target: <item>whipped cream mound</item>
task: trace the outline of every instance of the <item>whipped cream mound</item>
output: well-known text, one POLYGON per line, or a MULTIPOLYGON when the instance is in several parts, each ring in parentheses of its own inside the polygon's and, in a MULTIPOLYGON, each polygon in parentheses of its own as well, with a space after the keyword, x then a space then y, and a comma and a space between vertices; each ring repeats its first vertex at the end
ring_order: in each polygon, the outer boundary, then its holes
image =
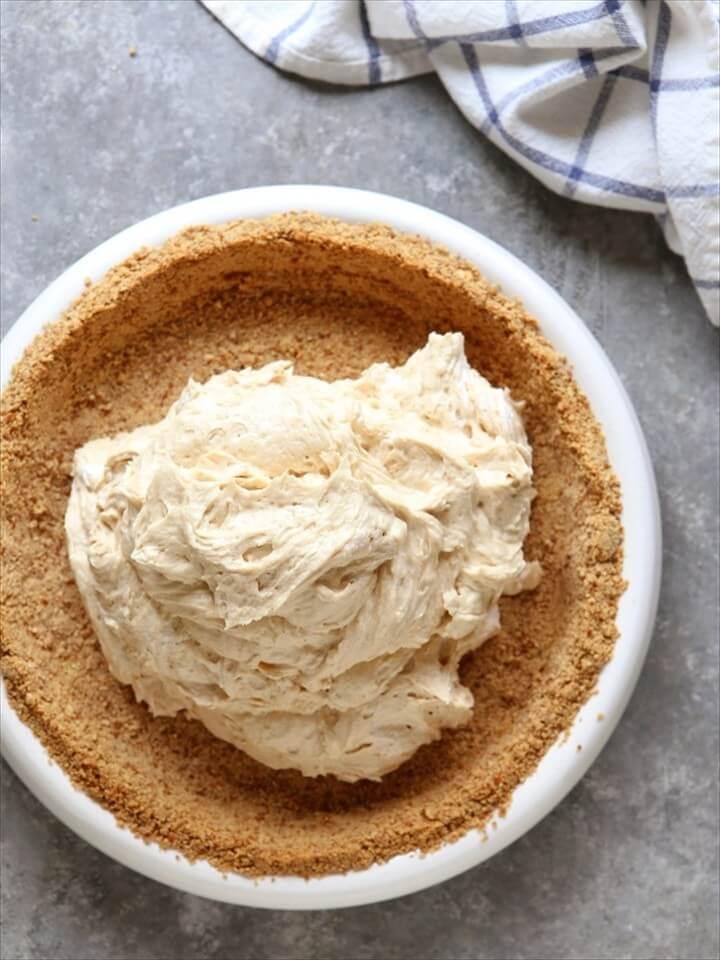
POLYGON ((342 780, 377 779, 400 765, 422 745, 470 719, 474 698, 458 679, 459 660, 499 629, 498 599, 536 585, 540 568, 522 557, 532 498, 531 452, 517 408, 506 391, 492 387, 466 361, 461 334, 435 335, 400 368, 374 364, 357 379, 331 382, 295 375, 289 362, 225 372, 201 384, 191 381, 161 422, 90 442, 76 452, 66 527, 72 569, 112 673, 160 716, 184 710, 214 733, 272 768, 296 768, 306 775, 333 774, 342 780))

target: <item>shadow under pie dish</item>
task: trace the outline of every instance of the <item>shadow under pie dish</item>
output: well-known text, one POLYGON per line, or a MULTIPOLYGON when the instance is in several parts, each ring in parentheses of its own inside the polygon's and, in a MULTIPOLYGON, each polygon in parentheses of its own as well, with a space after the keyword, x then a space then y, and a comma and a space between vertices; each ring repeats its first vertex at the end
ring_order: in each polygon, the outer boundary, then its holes
POLYGON ((629 695, 644 655, 656 603, 659 546, 655 493, 644 444, 629 404, 601 351, 566 305, 526 268, 484 238, 438 214, 389 198, 332 188, 264 188, 198 201, 130 229, 71 268, 72 279, 29 318, 53 320, 20 361, 3 397, 4 563, 3 671, 11 707, 4 710, 5 753, 22 778, 68 823, 75 803, 90 803, 97 822, 81 817, 70 825, 107 852, 158 879, 217 898, 269 906, 329 906, 366 902, 421 888, 479 862, 523 832, 565 794, 600 749, 629 695), (461 331, 470 364, 520 402, 533 451, 535 498, 525 556, 541 561, 544 575, 536 590, 501 600, 502 629, 462 662, 461 678, 476 699, 471 722, 426 746, 380 782, 347 783, 266 768, 184 717, 157 718, 108 672, 69 570, 63 528, 73 452, 87 440, 160 420, 191 376, 200 382, 223 370, 291 358, 297 372, 329 380, 356 376, 373 362, 400 364, 434 332, 461 331), (19 754, 16 730, 55 760, 51 779, 19 754), (60 320, 57 316, 75 299, 87 274, 93 281, 60 320), (500 293, 493 283, 524 299, 524 307, 500 293))

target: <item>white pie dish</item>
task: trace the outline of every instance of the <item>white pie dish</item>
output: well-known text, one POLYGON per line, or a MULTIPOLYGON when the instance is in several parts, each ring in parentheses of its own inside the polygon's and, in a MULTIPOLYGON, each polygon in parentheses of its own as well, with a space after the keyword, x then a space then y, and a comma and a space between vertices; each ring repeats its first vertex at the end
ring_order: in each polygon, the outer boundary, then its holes
POLYGON ((2 384, 6 383, 12 366, 40 329, 57 318, 83 290, 86 276, 96 280, 142 246, 156 245, 187 226, 251 217, 256 218, 287 210, 309 210, 353 222, 383 222, 403 232, 418 233, 471 261, 509 296, 518 297, 538 320, 545 336, 568 360, 605 433, 610 461, 621 483, 625 540, 624 575, 629 585, 618 611, 619 636, 612 659, 600 676, 597 692, 577 715, 570 735, 554 745, 528 780, 516 790, 509 810, 482 841, 476 831, 429 854, 408 854, 363 871, 308 880, 286 877, 253 880, 237 875, 224 875, 206 862, 191 863, 174 852, 144 842, 117 824, 113 816, 75 787, 9 705, 3 685, 1 692, 2 748, 6 760, 37 797, 68 826, 99 849, 141 873, 182 890, 228 902, 260 907, 310 909, 359 905, 413 892, 455 875, 487 859, 516 839, 548 813, 578 781, 606 743, 630 696, 646 654, 657 606, 661 553, 659 511, 651 463, 638 421, 619 379, 600 346, 570 307, 536 274, 495 243, 456 221, 417 205, 383 195, 335 187, 281 186, 243 190, 205 198, 161 213, 118 234, 73 265, 26 310, 2 342, 2 384))

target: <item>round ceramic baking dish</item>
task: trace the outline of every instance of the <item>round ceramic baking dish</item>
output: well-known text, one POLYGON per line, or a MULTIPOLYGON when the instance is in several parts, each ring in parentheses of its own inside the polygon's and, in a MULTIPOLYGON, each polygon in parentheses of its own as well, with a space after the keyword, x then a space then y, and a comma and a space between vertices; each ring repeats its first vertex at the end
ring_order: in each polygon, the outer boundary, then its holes
POLYGON ((577 715, 570 735, 551 747, 533 774, 514 793, 509 810, 482 839, 475 831, 427 855, 407 854, 362 871, 307 880, 297 877, 247 878, 237 874, 225 875, 206 862, 190 862, 173 851, 148 844, 117 824, 112 815, 77 789, 9 705, 4 686, 0 689, 3 755, 18 776, 46 807, 75 832, 103 852, 148 877, 197 895, 249 906, 290 909, 336 908, 370 903, 410 893, 448 879, 493 856, 531 828, 561 801, 595 760, 619 720, 637 680, 648 647, 657 606, 661 560, 660 518, 654 477, 644 437, 630 401, 608 358, 581 320, 546 282, 502 247, 463 224, 424 207, 381 194, 336 187, 292 185, 245 189, 204 198, 165 211, 121 232, 76 262, 41 294, 14 325, 2 342, 2 385, 34 335, 60 315, 82 293, 86 276, 95 281, 142 246, 156 245, 190 225, 219 223, 240 218, 258 218, 289 210, 308 210, 351 222, 383 222, 400 231, 420 234, 471 262, 507 295, 521 299, 557 351, 566 356, 604 431, 610 460, 621 484, 625 540, 624 575, 628 585, 618 611, 619 635, 612 658, 600 675, 597 692, 577 715))

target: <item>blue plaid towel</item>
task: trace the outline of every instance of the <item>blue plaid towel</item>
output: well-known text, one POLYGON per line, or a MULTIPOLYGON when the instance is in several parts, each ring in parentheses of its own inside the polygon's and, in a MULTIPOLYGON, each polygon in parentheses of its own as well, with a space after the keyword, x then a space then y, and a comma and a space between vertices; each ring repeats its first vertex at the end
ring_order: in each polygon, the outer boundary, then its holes
POLYGON ((712 322, 720 323, 720 2, 714 0, 390 0, 202 0, 205 6, 253 52, 281 69, 328 82, 370 86, 435 71, 466 118, 504 151, 557 193, 585 202, 654 213, 658 217, 670 246, 683 257, 712 322))

